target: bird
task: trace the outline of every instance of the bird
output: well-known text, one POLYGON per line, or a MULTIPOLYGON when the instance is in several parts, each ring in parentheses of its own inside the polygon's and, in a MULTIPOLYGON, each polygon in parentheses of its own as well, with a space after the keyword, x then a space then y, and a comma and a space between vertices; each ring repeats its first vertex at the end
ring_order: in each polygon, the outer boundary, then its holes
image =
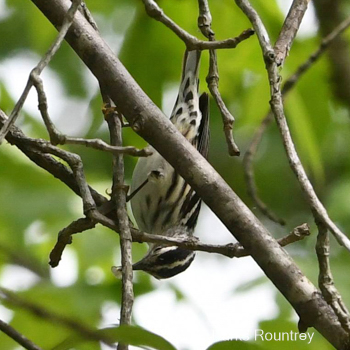
MULTIPOLYGON (((132 176, 131 191, 131 206, 134 218, 140 230, 152 234, 176 238, 188 238, 193 236, 193 232, 196 225, 201 206, 201 199, 197 194, 168 162, 149 144, 148 149, 152 152, 151 156, 139 159, 136 165, 132 176)), ((206 160, 208 156, 209 132, 209 97, 206 92, 199 96, 199 77, 198 79, 201 52, 197 50, 186 51, 184 57, 181 81, 177 98, 169 119, 194 148, 196 148, 206 160)), ((143 270, 158 279, 164 279, 172 277, 186 270, 191 264, 195 257, 195 252, 178 246, 168 246, 160 244, 149 244, 149 249, 144 258, 133 264, 133 270, 143 270)))

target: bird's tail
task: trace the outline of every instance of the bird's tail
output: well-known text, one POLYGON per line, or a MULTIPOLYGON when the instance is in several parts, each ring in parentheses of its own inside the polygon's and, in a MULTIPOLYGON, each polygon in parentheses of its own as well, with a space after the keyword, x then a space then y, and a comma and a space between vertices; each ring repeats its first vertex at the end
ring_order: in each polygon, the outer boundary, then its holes
POLYGON ((182 74, 182 78, 177 99, 172 112, 171 117, 172 121, 176 124, 177 119, 182 115, 185 115, 198 110, 198 98, 199 100, 198 92, 199 78, 198 80, 200 58, 201 52, 196 50, 192 51, 186 51, 184 57, 182 74))
POLYGON ((182 78, 182 84, 188 75, 190 75, 194 77, 198 80, 199 62, 200 64, 201 51, 197 51, 197 50, 190 51, 186 50, 184 57, 183 67, 182 78))

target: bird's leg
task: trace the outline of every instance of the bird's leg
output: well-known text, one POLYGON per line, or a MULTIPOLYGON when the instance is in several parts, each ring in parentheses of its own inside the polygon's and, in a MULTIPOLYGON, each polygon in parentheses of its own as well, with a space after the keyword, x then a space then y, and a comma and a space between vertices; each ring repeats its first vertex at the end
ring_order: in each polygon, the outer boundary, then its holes
POLYGON ((131 200, 148 182, 150 180, 147 178, 144 182, 129 195, 127 196, 126 200, 127 202, 131 200))
POLYGON ((146 180, 137 188, 129 195, 127 197, 127 201, 129 201, 145 186, 152 178, 159 179, 159 178, 164 176, 162 172, 158 170, 155 170, 150 172, 146 180))

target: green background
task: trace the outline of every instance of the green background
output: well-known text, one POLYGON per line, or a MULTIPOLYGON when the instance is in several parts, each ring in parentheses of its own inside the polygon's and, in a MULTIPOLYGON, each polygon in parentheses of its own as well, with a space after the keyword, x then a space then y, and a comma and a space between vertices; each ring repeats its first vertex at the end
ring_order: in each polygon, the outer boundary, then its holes
MULTIPOLYGON (((110 266, 119 260, 119 240, 116 234, 100 226, 75 237, 70 249, 78 261, 78 275, 74 283, 66 287, 58 287, 49 276, 48 255, 54 244, 59 230, 82 215, 81 203, 68 188, 25 158, 16 148, 4 142, 0 149, 0 274, 10 265, 19 265, 34 272, 38 279, 31 287, 17 293, 25 299, 94 327, 101 321, 101 306, 107 299, 120 303, 121 284, 110 273, 110 266)), ((332 219, 346 232, 350 232, 349 176, 350 172, 349 152, 350 146, 349 109, 334 97, 329 59, 324 55, 297 84, 285 101, 286 114, 298 152, 318 195, 327 208, 332 219)), ((317 284, 318 271, 315 253, 316 232, 312 217, 295 177, 289 167, 277 128, 274 124, 269 127, 260 146, 254 165, 259 193, 269 207, 287 222, 286 227, 280 227, 261 216, 248 196, 243 174, 242 157, 232 158, 227 154, 220 115, 215 103, 211 101, 211 136, 209 161, 244 201, 262 220, 278 239, 303 222, 310 223, 312 230, 312 236, 288 249, 298 265, 313 283, 317 284)), ((146 16, 141 1, 121 0, 86 1, 105 40, 117 51, 120 59, 143 89, 159 107, 170 110, 171 106, 165 106, 164 98, 175 89, 179 81, 184 45, 168 28, 146 16)), ((235 140, 244 154, 254 133, 269 109, 269 90, 267 78, 257 39, 254 35, 235 49, 218 51, 220 90, 225 102, 236 118, 234 129, 235 140)), ((51 76, 62 90, 62 101, 51 97, 52 105, 61 107, 56 119, 64 118, 63 129, 69 134, 69 121, 74 122, 76 112, 83 117, 80 130, 73 133, 82 137, 100 138, 108 142, 108 135, 101 112, 102 101, 98 93, 98 86, 87 69, 67 44, 63 43, 62 47, 49 65, 51 76), (77 112, 67 101, 78 101, 81 109, 77 112)), ((56 36, 56 30, 30 1, 7 0, 8 13, 0 21, 0 59, 3 66, 16 59, 19 70, 25 72, 20 62, 29 56, 35 63, 44 54, 56 36)), ((71 335, 74 331, 43 320, 5 302, 4 306, 14 311, 11 325, 45 349, 49 349, 71 335)), ((223 0, 211 3, 213 26, 217 39, 232 38, 251 26, 233 1, 223 0)), ((82 147, 64 146, 63 148, 77 153, 82 157, 87 178, 90 184, 104 194, 111 186, 111 155, 82 147)), ((167 15, 193 35, 203 39, 197 27, 197 1, 169 0, 159 2, 167 15)), ((293 310, 280 295, 276 293, 277 316, 267 315, 258 328, 271 332, 297 330, 293 310)), ((312 34, 296 39, 282 72, 283 79, 287 77, 320 45, 320 36, 312 34)), ((332 269, 336 284, 346 303, 350 301, 348 272, 349 254, 332 240, 331 253, 332 269)), ((284 17, 275 1, 256 0, 252 2, 264 21, 273 41, 277 38, 284 17)), ((29 136, 47 138, 47 134, 37 113, 25 107, 17 123, 29 136)), ((13 77, 2 74, 0 84, 0 107, 9 115, 14 105, 14 92, 8 86, 13 77)), ((280 342, 258 343, 218 343, 209 349, 281 348, 280 342)), ((303 342, 283 342, 283 348, 331 349, 330 345, 317 333, 309 346, 303 342)), ((149 275, 140 274, 134 286, 136 298, 155 289, 149 275)), ((232 292, 232 298, 269 282, 264 276, 243 285, 232 292)), ((145 142, 130 130, 124 129, 124 141, 126 145, 145 146, 145 142)), ((205 82, 208 66, 208 53, 204 51, 201 69, 201 91, 207 90, 205 82)), ((0 334, 0 343, 3 349, 16 349, 16 344, 4 334, 0 334)), ((165 288, 172 291, 180 304, 187 297, 171 283, 167 283, 165 288)), ((138 261, 147 249, 144 245, 135 244, 133 248, 133 259, 138 261)), ((126 156, 126 175, 129 182, 136 159, 126 156)), ((78 349, 100 349, 99 344, 79 344, 78 349)), ((18 95, 23 86, 16 86, 18 95)), ((349 42, 350 33, 344 34, 349 42)), ((23 79, 30 73, 30 66, 23 79)))

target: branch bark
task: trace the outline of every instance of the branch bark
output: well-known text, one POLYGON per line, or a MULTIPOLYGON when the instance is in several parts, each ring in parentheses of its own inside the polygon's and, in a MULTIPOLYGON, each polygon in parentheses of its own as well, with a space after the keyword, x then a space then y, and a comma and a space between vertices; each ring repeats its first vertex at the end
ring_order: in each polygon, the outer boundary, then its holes
MULTIPOLYGON (((120 324, 131 324, 133 300, 134 302, 133 283, 132 254, 132 238, 129 226, 129 220, 126 205, 126 200, 128 188, 124 183, 124 162, 123 155, 115 155, 113 158, 113 175, 112 200, 116 207, 116 211, 120 235, 121 257, 122 263, 122 299, 120 317, 120 324)), ((121 120, 116 112, 107 112, 106 117, 110 133, 111 144, 115 146, 122 147, 122 125, 121 120)), ((128 345, 119 343, 117 349, 120 350, 128 350, 128 345)))
POLYGON ((276 54, 271 44, 265 27, 259 16, 248 0, 236 0, 236 2, 252 23, 257 34, 262 51, 267 70, 270 87, 271 100, 270 101, 271 109, 273 113, 282 138, 283 143, 288 159, 291 168, 295 174, 302 190, 313 214, 315 221, 324 223, 340 244, 350 251, 350 240, 336 225, 329 217, 327 211, 319 199, 311 183, 301 162, 295 147, 284 112, 283 102, 281 88, 281 78, 278 69, 279 63, 276 59, 276 54))
POLYGON ((288 54, 290 50, 293 41, 299 29, 302 20, 310 0, 294 0, 291 6, 288 14, 285 20, 278 38, 274 47, 274 50, 276 54, 276 61, 278 65, 283 65, 284 61, 288 54))
POLYGON ((221 41, 203 41, 198 39, 187 32, 168 17, 154 0, 142 0, 145 6, 145 10, 149 16, 162 23, 172 31, 185 43, 186 47, 189 51, 194 50, 203 50, 224 49, 235 48, 241 42, 249 37, 249 30, 245 31, 245 35, 241 35, 237 37, 228 39, 221 41))
POLYGON ((6 122, 0 130, 0 145, 10 128, 15 122, 31 89, 34 84, 35 77, 39 76, 43 70, 49 63, 60 47, 63 41, 65 36, 73 21, 74 16, 79 7, 81 1, 77 0, 72 0, 69 10, 66 13, 66 15, 59 29, 59 33, 56 39, 53 43, 50 48, 34 69, 31 72, 25 88, 20 98, 17 102, 14 108, 6 122))
MULTIPOLYGON (((272 212, 258 195, 258 190, 255 181, 255 176, 253 166, 253 160, 257 152, 259 145, 266 130, 273 120, 274 116, 271 109, 264 118, 256 131, 243 159, 244 171, 249 195, 251 196, 258 209, 271 220, 284 226, 285 221, 272 212)), ((318 49, 313 52, 296 70, 284 83, 281 92, 284 99, 288 93, 298 82, 301 78, 319 59, 329 47, 350 25, 350 15, 327 35, 327 36, 323 38, 318 49)))
MULTIPOLYGON (((154 147, 179 173, 196 191, 256 261, 275 285, 292 305, 305 324, 313 326, 337 348, 348 349, 348 335, 341 327, 333 310, 329 307, 315 287, 301 272, 290 257, 271 236, 267 230, 257 219, 220 176, 198 152, 188 146, 188 143, 172 124, 144 93, 110 49, 81 14, 77 12, 73 25, 65 38, 96 77, 105 87, 118 109, 126 118, 134 130, 154 147)), ((69 0, 31 0, 55 26, 59 27, 70 4, 69 0)))

